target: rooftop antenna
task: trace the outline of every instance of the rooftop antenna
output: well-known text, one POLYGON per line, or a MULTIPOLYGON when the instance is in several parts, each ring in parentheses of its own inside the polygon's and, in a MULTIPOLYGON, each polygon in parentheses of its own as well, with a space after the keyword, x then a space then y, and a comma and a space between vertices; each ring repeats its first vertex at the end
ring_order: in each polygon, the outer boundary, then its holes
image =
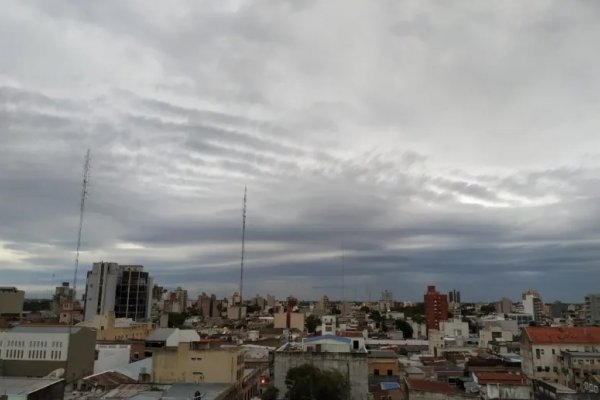
POLYGON ((243 278, 244 264, 245 242, 246 215, 247 207, 247 188, 245 185, 244 192, 243 204, 242 217, 242 239, 241 258, 240 273, 239 296, 240 301, 239 308, 239 319, 242 320, 243 290, 243 278))

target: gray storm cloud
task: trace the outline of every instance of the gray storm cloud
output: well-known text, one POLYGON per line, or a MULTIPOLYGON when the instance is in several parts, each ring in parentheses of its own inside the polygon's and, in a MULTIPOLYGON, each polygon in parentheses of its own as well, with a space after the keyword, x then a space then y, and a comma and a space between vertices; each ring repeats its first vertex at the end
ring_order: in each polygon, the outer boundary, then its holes
POLYGON ((0 12, 0 234, 0 284, 24 286, 31 295, 44 296, 55 283, 70 276, 73 263, 81 166, 85 149, 92 149, 92 186, 85 220, 82 265, 101 260, 145 264, 165 287, 184 285, 193 292, 216 291, 222 296, 236 287, 240 248, 242 187, 249 186, 247 285, 249 291, 315 298, 324 292, 312 286, 339 284, 343 246, 348 293, 361 298, 387 288, 399 298, 418 299, 429 282, 446 289, 460 288, 466 299, 494 300, 505 294, 516 298, 523 288, 537 287, 545 299, 581 300, 585 291, 597 291, 599 250, 598 178, 600 170, 597 106, 600 102, 600 58, 593 45, 600 37, 599 6, 588 2, 559 3, 551 1, 480 3, 379 2, 181 2, 137 1, 91 3, 7 1, 0 12))

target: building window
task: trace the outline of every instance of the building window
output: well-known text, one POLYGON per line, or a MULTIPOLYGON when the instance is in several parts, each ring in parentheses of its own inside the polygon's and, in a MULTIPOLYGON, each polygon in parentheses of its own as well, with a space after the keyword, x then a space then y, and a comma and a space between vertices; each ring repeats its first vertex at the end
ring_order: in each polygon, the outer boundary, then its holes
POLYGON ((392 376, 393 375, 393 371, 390 369, 387 370, 387 375, 390 376, 392 376))
POLYGON ((374 374, 375 376, 379 376, 380 374, 380 373, 379 369, 374 369, 374 374))
POLYGON ((536 354, 536 359, 540 359, 540 349, 537 349, 535 350, 536 354))

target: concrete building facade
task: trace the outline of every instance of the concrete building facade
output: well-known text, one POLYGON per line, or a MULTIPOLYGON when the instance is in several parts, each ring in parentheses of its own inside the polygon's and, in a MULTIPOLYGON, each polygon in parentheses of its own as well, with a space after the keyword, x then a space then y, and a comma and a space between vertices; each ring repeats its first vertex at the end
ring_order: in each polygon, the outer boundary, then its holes
POLYGON ((91 374, 94 366, 96 334, 94 330, 82 327, 46 326, 20 326, 4 332, 0 332, 0 375, 11 376, 43 377, 58 369, 64 369, 67 383, 91 374))
POLYGON ((558 383, 561 379, 563 365, 560 360, 565 356, 562 352, 600 352, 600 327, 525 327, 521 337, 522 372, 529 378, 558 383))
POLYGON ((586 325, 600 325, 600 292, 595 294, 588 294, 585 298, 585 304, 584 302, 586 325))
POLYGON ((337 370, 347 378, 350 385, 350 400, 365 400, 369 398, 368 385, 368 360, 366 351, 358 352, 350 351, 351 341, 345 337, 341 339, 346 339, 343 346, 330 343, 332 339, 324 339, 326 342, 311 341, 309 346, 305 347, 296 343, 289 343, 276 350, 274 354, 274 384, 283 398, 286 392, 285 378, 288 371, 292 368, 308 364, 312 365, 320 369, 330 369, 337 370))
POLYGON ((113 312, 103 315, 96 315, 93 319, 82 322, 77 326, 83 326, 96 329, 97 336, 97 340, 104 341, 127 340, 144 340, 153 330, 153 326, 152 322, 136 322, 131 319, 123 318, 116 318, 113 312))
POLYGON ((294 312, 286 313, 287 312, 274 313, 274 328, 295 329, 303 331, 305 326, 305 313, 294 312))
POLYGON ((23 313, 24 297, 25 295, 24 291, 19 290, 14 287, 0 287, 0 316, 19 316, 23 313))
POLYGON ((244 352, 242 348, 234 347, 230 348, 210 349, 206 348, 206 344, 195 342, 179 343, 178 347, 167 347, 155 350, 152 359, 153 382, 158 384, 165 383, 198 383, 202 382, 219 383, 231 383, 241 389, 244 375, 244 352))
POLYGON ((448 318, 448 301, 447 296, 436 291, 436 287, 432 285, 427 287, 427 291, 424 296, 425 310, 425 317, 427 329, 439 329, 440 325, 440 321, 447 320, 448 318))
POLYGON ((86 286, 84 319, 89 320, 96 316, 114 312, 117 318, 131 318, 135 320, 144 320, 150 318, 152 307, 153 282, 148 273, 143 271, 143 265, 121 265, 110 262, 99 262, 93 264, 92 270, 88 271, 86 286))

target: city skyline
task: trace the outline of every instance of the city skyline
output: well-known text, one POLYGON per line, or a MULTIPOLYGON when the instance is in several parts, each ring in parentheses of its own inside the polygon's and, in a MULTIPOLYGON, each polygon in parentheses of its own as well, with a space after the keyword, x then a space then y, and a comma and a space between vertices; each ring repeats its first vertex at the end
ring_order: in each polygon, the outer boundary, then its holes
POLYGON ((583 2, 560 4, 550 2, 473 4, 284 2, 269 7, 233 1, 211 4, 144 2, 144 8, 132 3, 8 2, 2 6, 0 75, 0 286, 16 286, 30 297, 45 297, 63 281, 72 281, 83 155, 91 148, 91 181, 84 222, 77 294, 82 295, 86 271, 98 261, 143 265, 161 286, 228 295, 239 287, 243 190, 248 187, 244 293, 318 299, 323 293, 336 300, 340 289, 314 289, 341 284, 342 246, 346 295, 375 299, 387 288, 399 300, 421 300, 428 284, 444 292, 460 290, 464 301, 497 301, 506 296, 516 301, 526 288, 536 288, 544 301, 582 302, 586 294, 599 292, 600 237, 597 182, 600 171, 600 122, 595 114, 600 95, 600 57, 591 45, 600 37, 599 6, 583 2))

